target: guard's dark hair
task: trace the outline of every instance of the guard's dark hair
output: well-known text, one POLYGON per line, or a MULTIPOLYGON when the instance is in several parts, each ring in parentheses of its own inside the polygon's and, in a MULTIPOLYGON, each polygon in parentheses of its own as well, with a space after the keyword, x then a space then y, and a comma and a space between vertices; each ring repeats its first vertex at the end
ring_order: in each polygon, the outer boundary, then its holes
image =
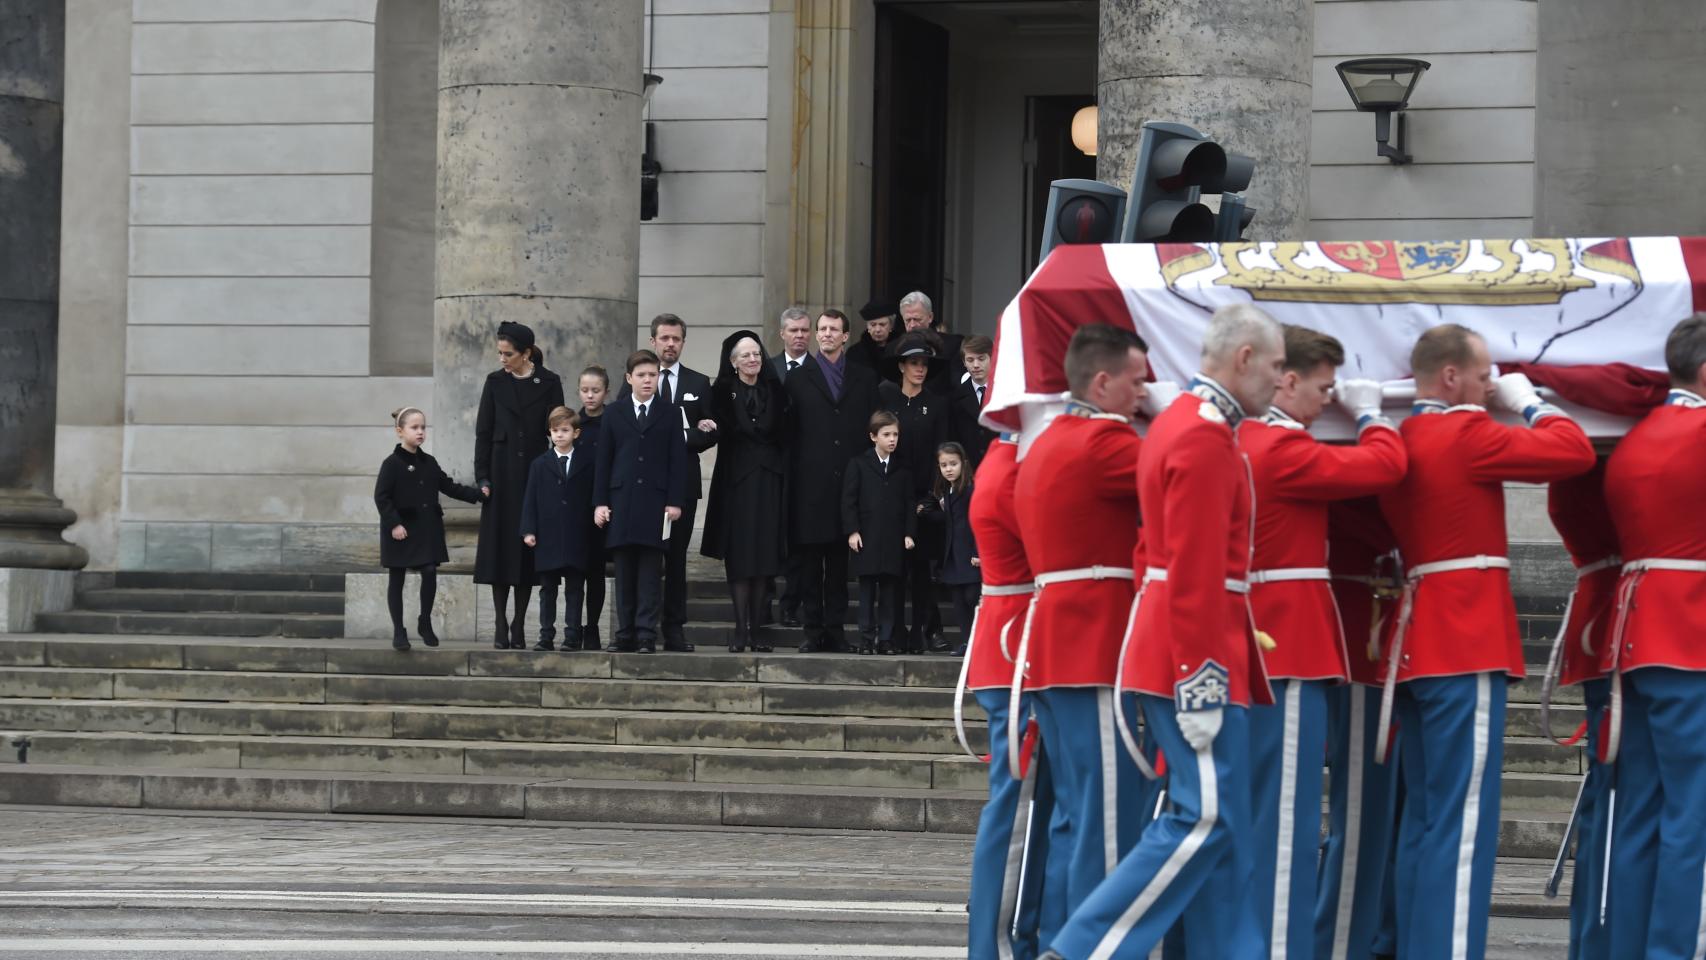
POLYGON ((1092 324, 1077 328, 1069 342, 1064 363, 1065 372, 1071 392, 1081 397, 1098 373, 1114 373, 1125 369, 1130 349, 1147 352, 1147 344, 1136 332, 1107 324, 1092 324))
POLYGON ((1411 355, 1412 374, 1418 378, 1436 375, 1448 366, 1466 366, 1473 357, 1473 342, 1483 339, 1474 331, 1460 324, 1448 323, 1435 326, 1426 331, 1418 338, 1411 355))
POLYGON ((1699 376, 1702 364, 1706 364, 1706 312, 1696 312, 1676 325, 1667 337, 1665 348, 1665 360, 1673 385, 1686 386, 1694 384, 1699 376))
POLYGON ((1335 337, 1309 328, 1283 323, 1282 328, 1285 354, 1284 369, 1308 375, 1324 362, 1335 369, 1345 363, 1345 353, 1342 343, 1335 337))

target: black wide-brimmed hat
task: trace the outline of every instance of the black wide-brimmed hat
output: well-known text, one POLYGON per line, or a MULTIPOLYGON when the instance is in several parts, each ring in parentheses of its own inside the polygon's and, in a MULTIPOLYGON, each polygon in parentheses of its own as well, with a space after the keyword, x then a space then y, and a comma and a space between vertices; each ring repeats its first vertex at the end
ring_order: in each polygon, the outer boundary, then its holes
POLYGON ((862 319, 867 322, 881 318, 897 316, 899 311, 894 298, 873 297, 859 312, 862 319))
POLYGON ((937 375, 945 362, 942 357, 943 345, 940 337, 928 329, 911 331, 891 340, 886 355, 896 363, 897 367, 912 357, 923 356, 928 360, 930 376, 937 375))

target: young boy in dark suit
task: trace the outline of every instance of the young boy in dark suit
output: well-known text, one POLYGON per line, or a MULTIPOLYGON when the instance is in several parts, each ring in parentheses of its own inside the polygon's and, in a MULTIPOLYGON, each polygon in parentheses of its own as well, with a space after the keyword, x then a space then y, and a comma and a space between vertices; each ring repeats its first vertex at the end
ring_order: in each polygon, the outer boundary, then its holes
POLYGON ((550 651, 554 648, 556 607, 560 581, 563 589, 565 619, 562 648, 566 651, 582 649, 580 612, 588 575, 602 576, 602 569, 594 570, 598 532, 593 520, 593 486, 595 470, 591 451, 574 447, 580 432, 579 415, 565 407, 557 407, 547 415, 552 448, 531 463, 523 500, 520 527, 524 543, 534 550, 534 566, 540 578, 540 635, 534 651, 550 651))
POLYGON ((906 566, 906 551, 913 550, 917 519, 911 476, 895 455, 899 437, 899 420, 891 411, 879 410, 868 421, 873 447, 850 462, 843 485, 842 518, 852 556, 850 566, 860 583, 861 654, 896 654, 895 635, 900 619, 900 582, 906 566))
POLYGON ((686 499, 688 453, 678 408, 656 396, 660 366, 657 355, 646 349, 630 354, 625 369, 631 396, 607 407, 599 443, 594 487, 595 523, 606 530, 605 548, 614 556, 614 589, 618 628, 609 649, 618 652, 654 652, 658 635, 664 559, 671 525, 680 519, 686 499))

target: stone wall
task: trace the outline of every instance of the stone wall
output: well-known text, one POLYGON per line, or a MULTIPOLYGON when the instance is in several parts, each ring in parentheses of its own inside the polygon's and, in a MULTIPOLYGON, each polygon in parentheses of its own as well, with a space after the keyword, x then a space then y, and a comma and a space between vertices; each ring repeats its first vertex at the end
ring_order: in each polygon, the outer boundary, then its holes
POLYGON ((1529 0, 1316 0, 1309 227, 1311 239, 1441 239, 1471 237, 1520 237, 1532 234, 1534 213, 1537 4, 1529 0), (1416 161, 1397 167, 1375 155, 1374 115, 1356 112, 1334 68, 1336 63, 1359 56, 1414 56, 1433 64, 1418 84, 1408 112, 1408 146, 1416 161))

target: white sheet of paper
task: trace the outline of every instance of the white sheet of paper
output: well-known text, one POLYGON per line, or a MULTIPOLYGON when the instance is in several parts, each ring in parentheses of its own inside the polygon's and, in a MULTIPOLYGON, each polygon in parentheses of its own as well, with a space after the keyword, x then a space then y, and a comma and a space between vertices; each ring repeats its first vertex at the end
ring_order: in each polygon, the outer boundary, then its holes
POLYGON ((662 539, 667 542, 671 535, 672 521, 666 509, 663 520, 662 529, 662 539))

